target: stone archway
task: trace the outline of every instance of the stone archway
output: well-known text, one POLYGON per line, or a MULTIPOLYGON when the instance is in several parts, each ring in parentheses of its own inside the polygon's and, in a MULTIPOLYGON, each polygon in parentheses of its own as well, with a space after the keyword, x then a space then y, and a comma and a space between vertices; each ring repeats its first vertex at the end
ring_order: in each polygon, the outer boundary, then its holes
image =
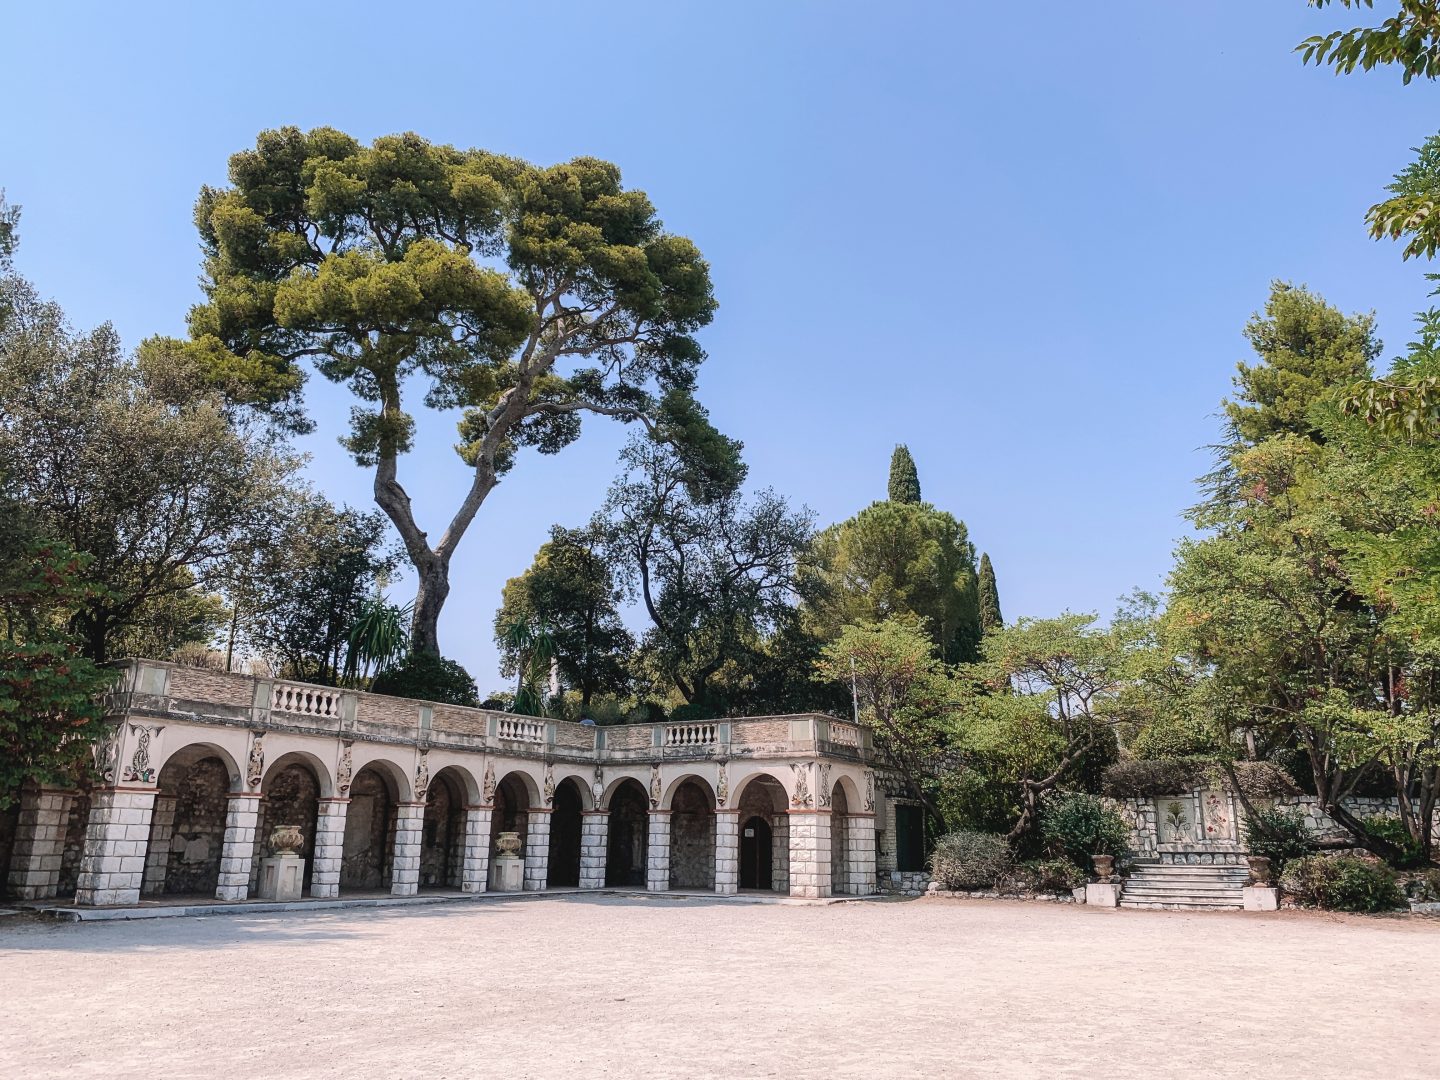
POLYGON ((844 786, 837 781, 831 793, 831 895, 845 895, 851 891, 850 870, 850 859, 851 855, 849 805, 844 786))
POLYGON ((142 893, 146 895, 214 895, 219 880, 230 783, 229 767, 219 757, 201 752, 174 754, 160 771, 148 837, 142 893))
POLYGON ((758 774, 744 781, 736 805, 740 818, 741 887, 789 894, 789 836, 788 797, 784 787, 779 780, 767 774, 758 774), (764 823, 770 846, 767 853, 757 853, 754 849, 757 842, 764 842, 757 828, 755 836, 746 836, 747 824, 757 820, 764 823), (768 878, 761 876, 759 872, 766 866, 770 869, 768 878), (746 866, 747 852, 750 865, 746 866))
POLYGON ((398 795, 392 780, 383 770, 367 765, 354 775, 349 794, 350 802, 346 813, 343 853, 340 877, 340 888, 368 890, 390 889, 392 882, 398 795))
POLYGON ((706 784, 696 778, 688 778, 679 785, 672 797, 670 807, 670 889, 711 889, 715 887, 715 799, 706 784))
POLYGON ((422 887, 461 888, 465 847, 465 809, 464 786, 452 767, 440 771, 432 778, 426 792, 421 834, 419 883, 422 887))
POLYGON ((606 859, 605 885, 612 888, 645 887, 648 862, 648 799, 644 787, 636 780, 628 778, 621 782, 610 798, 606 859))
POLYGON ((292 825, 300 829, 303 845, 299 853, 304 860, 303 888, 308 893, 313 875, 315 844, 319 821, 319 801, 322 789, 319 777, 309 762, 298 756, 282 756, 274 764, 264 778, 256 838, 251 868, 250 895, 258 895, 263 858, 271 854, 270 837, 274 830, 283 825, 292 825))
POLYGON ((582 821, 584 802, 575 778, 565 778, 555 788, 550 824, 549 853, 547 876, 547 887, 578 887, 580 882, 582 821))

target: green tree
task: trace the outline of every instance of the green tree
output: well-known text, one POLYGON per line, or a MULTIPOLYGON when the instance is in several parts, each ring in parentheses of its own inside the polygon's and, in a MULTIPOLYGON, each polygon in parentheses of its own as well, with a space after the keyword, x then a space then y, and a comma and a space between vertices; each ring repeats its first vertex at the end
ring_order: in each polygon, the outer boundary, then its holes
POLYGON ((978 604, 980 624, 983 634, 1003 627, 1004 623, 998 592, 998 587, 992 563, 987 553, 981 555, 978 574, 978 604))
POLYGON ((890 466, 888 489, 888 498, 894 502, 919 504, 921 500, 921 492, 916 465, 906 445, 900 444, 894 449, 890 466))
MULTIPOLYGON (((1380 65, 1399 64, 1405 85, 1417 76, 1433 80, 1440 72, 1440 4, 1435 0, 1398 0, 1398 11, 1375 26, 1338 30, 1308 38, 1296 48, 1304 62, 1332 66, 1337 74, 1350 74, 1358 67, 1366 71, 1380 65)), ((1349 9, 1373 9, 1373 0, 1337 0, 1340 6, 1349 9)), ((1336 0, 1308 0, 1309 6, 1319 9, 1336 4, 1336 0)))
POLYGON ((704 356, 693 334, 710 321, 715 307, 707 266, 692 242, 665 232, 645 193, 623 188, 616 166, 588 157, 545 168, 490 153, 434 144, 414 134, 386 136, 367 146, 331 128, 262 132, 255 147, 230 158, 230 188, 202 190, 195 214, 205 248, 205 301, 190 314, 193 349, 218 383, 262 405, 294 404, 302 379, 301 361, 313 357, 324 377, 349 385, 362 404, 354 409, 347 445, 360 466, 374 469, 375 500, 394 524, 419 578, 412 627, 414 648, 438 654, 438 619, 448 591, 450 559, 484 501, 526 445, 553 454, 576 439, 585 413, 642 421, 666 438, 684 434, 696 368, 704 356), (462 410, 458 451, 471 477, 459 505, 435 543, 420 526, 397 473, 417 423, 401 394, 416 378, 428 381, 427 406, 462 410))
POLYGON ((628 661, 636 643, 621 620, 617 605, 623 594, 595 536, 587 530, 571 530, 556 525, 526 572, 507 581, 495 620, 497 642, 502 648, 503 674, 515 675, 522 664, 518 651, 511 648, 510 628, 516 625, 540 624, 546 626, 554 643, 554 657, 562 680, 579 692, 581 713, 585 715, 596 693, 622 693, 629 682, 628 661))

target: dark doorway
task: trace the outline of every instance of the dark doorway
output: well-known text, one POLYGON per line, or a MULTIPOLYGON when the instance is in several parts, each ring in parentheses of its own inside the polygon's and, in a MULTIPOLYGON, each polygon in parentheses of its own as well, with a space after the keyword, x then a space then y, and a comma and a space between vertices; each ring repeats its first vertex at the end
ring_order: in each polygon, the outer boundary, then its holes
POLYGON ((771 826, 763 817, 753 816, 742 825, 740 845, 740 888, 769 890, 773 889, 772 866, 773 842, 771 826))
POLYGON ((918 871, 925 869, 924 821, 922 807, 907 805, 895 805, 896 844, 895 851, 897 863, 896 869, 903 872, 918 871))
POLYGON ((578 887, 581 855, 582 807, 581 798, 573 780, 565 779, 555 790, 551 820, 550 844, 547 880, 548 887, 578 887))
POLYGON ((644 788, 635 780, 626 780, 611 797, 607 847, 606 887, 645 887, 648 851, 648 813, 647 798, 644 788))

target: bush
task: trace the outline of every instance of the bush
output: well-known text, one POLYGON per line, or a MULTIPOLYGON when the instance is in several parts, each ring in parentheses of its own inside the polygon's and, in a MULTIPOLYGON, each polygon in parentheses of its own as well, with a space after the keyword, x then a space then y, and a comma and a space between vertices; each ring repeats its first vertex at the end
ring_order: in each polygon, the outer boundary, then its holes
POLYGON ((1201 770, 1196 762, 1184 760, 1129 760, 1115 763, 1105 770, 1102 783, 1102 792, 1112 798, 1147 798, 1189 792, 1196 785, 1201 770))
POLYGON ((1391 859, 1391 865, 1398 869, 1409 869, 1424 865, 1426 861, 1420 843, 1412 838, 1404 823, 1399 817, 1392 815, 1375 815, 1362 820, 1365 830, 1372 836, 1392 844, 1399 849, 1399 855, 1391 859))
POLYGON ((1410 898, 1417 901, 1431 903, 1440 902, 1440 869, 1431 869, 1417 876, 1408 882, 1406 891, 1410 898))
POLYGON ((373 678, 370 690, 375 693, 464 706, 479 706, 478 692, 475 682, 458 663, 430 653, 413 652, 408 654, 399 667, 382 671, 373 678))
POLYGON ((1290 860, 1280 880, 1281 889, 1301 903, 1329 910, 1355 912, 1376 912, 1404 906, 1404 896, 1398 885, 1395 873, 1381 862, 1360 857, 1343 855, 1314 855, 1290 860))
POLYGON ((1305 856, 1312 850, 1313 838, 1304 814, 1296 810, 1283 810, 1272 807, 1258 807, 1254 816, 1244 820, 1243 831, 1247 848, 1250 854, 1270 858, 1275 874, 1281 873, 1289 861, 1305 856))
POLYGON ((932 876, 947 890, 969 890, 993 887, 1010 868, 1012 861, 1008 843, 1002 835, 962 830, 945 835, 937 843, 930 860, 932 876))
POLYGON ((1125 820, 1115 808, 1097 796, 1076 792, 1049 795, 1042 804, 1040 815, 1040 832, 1047 849, 1052 855, 1063 856, 1089 873, 1093 872, 1093 856, 1098 854, 1122 857, 1129 851, 1130 830, 1125 820))
POLYGON ((1037 893, 1066 893, 1087 883, 1088 876, 1084 870, 1066 859, 1051 859, 1026 862, 1015 868, 1009 877, 1009 882, 1013 884, 1017 891, 1029 891, 1037 893))

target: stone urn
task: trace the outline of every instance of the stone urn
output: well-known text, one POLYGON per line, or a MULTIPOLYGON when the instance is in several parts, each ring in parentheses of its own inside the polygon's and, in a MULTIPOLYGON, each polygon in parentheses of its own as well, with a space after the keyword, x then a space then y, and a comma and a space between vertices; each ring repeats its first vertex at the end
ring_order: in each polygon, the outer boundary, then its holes
POLYGON ((278 856, 299 854, 303 846, 303 835, 298 825, 280 825, 274 829, 270 835, 269 842, 273 853, 278 856))
POLYGON ((1113 880, 1115 857, 1111 855, 1093 855, 1093 860, 1097 881, 1107 883, 1113 880))
POLYGON ((1272 873, 1272 863, 1269 857, 1257 855, 1248 855, 1247 861, 1251 886, 1266 887, 1270 885, 1272 873))
POLYGON ((515 831, 503 831, 498 834, 496 845, 498 854, 502 856, 519 856, 521 845, 519 834, 515 831))

